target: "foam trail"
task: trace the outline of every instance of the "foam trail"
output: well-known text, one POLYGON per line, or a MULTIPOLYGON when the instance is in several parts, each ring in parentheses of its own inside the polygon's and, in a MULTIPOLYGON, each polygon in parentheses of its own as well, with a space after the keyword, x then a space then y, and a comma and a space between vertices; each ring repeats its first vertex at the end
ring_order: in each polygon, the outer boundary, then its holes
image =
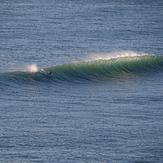
POLYGON ((33 65, 29 65, 27 68, 27 71, 32 72, 34 73, 38 71, 38 68, 36 64, 31 64, 33 65))

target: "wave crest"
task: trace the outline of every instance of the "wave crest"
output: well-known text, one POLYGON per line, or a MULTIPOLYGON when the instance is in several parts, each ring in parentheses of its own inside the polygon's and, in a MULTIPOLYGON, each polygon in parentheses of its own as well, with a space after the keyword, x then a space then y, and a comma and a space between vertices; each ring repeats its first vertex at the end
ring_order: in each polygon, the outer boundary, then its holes
POLYGON ((104 53, 92 54, 86 57, 85 61, 89 61, 100 60, 107 60, 120 58, 129 57, 135 57, 142 56, 146 56, 149 54, 143 53, 135 53, 137 52, 126 50, 128 51, 122 50, 124 51, 117 51, 106 53, 104 53))

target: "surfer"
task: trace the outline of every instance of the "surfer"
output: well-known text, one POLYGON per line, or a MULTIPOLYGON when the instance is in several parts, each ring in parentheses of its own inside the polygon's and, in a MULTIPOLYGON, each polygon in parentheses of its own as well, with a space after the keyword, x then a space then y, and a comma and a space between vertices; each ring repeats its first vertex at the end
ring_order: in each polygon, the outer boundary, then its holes
POLYGON ((46 74, 50 75, 53 74, 51 73, 53 72, 50 72, 46 74))
POLYGON ((40 69, 40 72, 44 74, 51 75, 53 73, 51 72, 46 72, 42 69, 40 69))

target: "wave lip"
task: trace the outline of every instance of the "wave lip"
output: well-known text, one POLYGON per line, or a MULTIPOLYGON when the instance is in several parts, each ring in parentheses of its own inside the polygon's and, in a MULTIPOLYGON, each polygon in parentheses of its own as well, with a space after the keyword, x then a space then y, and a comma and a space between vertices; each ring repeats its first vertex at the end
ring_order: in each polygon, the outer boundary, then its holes
POLYGON ((133 51, 125 50, 121 50, 123 51, 117 51, 106 53, 93 54, 88 56, 87 58, 86 56, 86 61, 90 61, 101 60, 106 60, 115 59, 128 57, 132 57, 145 56, 149 54, 143 53, 137 53, 133 51))

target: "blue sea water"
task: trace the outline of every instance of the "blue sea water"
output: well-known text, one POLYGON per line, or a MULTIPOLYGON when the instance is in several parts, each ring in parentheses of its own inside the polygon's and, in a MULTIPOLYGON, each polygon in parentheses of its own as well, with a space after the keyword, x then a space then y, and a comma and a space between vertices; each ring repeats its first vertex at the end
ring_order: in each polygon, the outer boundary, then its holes
POLYGON ((140 163, 163 163, 163 158, 163 45, 163 2, 150 0, 146 1, 136 0, 115 0, 111 1, 105 0, 31 0, 0 0, 0 114, 0 162, 5 163, 30 163, 34 162, 47 163, 140 163), (51 75, 47 74, 52 71, 51 75))

